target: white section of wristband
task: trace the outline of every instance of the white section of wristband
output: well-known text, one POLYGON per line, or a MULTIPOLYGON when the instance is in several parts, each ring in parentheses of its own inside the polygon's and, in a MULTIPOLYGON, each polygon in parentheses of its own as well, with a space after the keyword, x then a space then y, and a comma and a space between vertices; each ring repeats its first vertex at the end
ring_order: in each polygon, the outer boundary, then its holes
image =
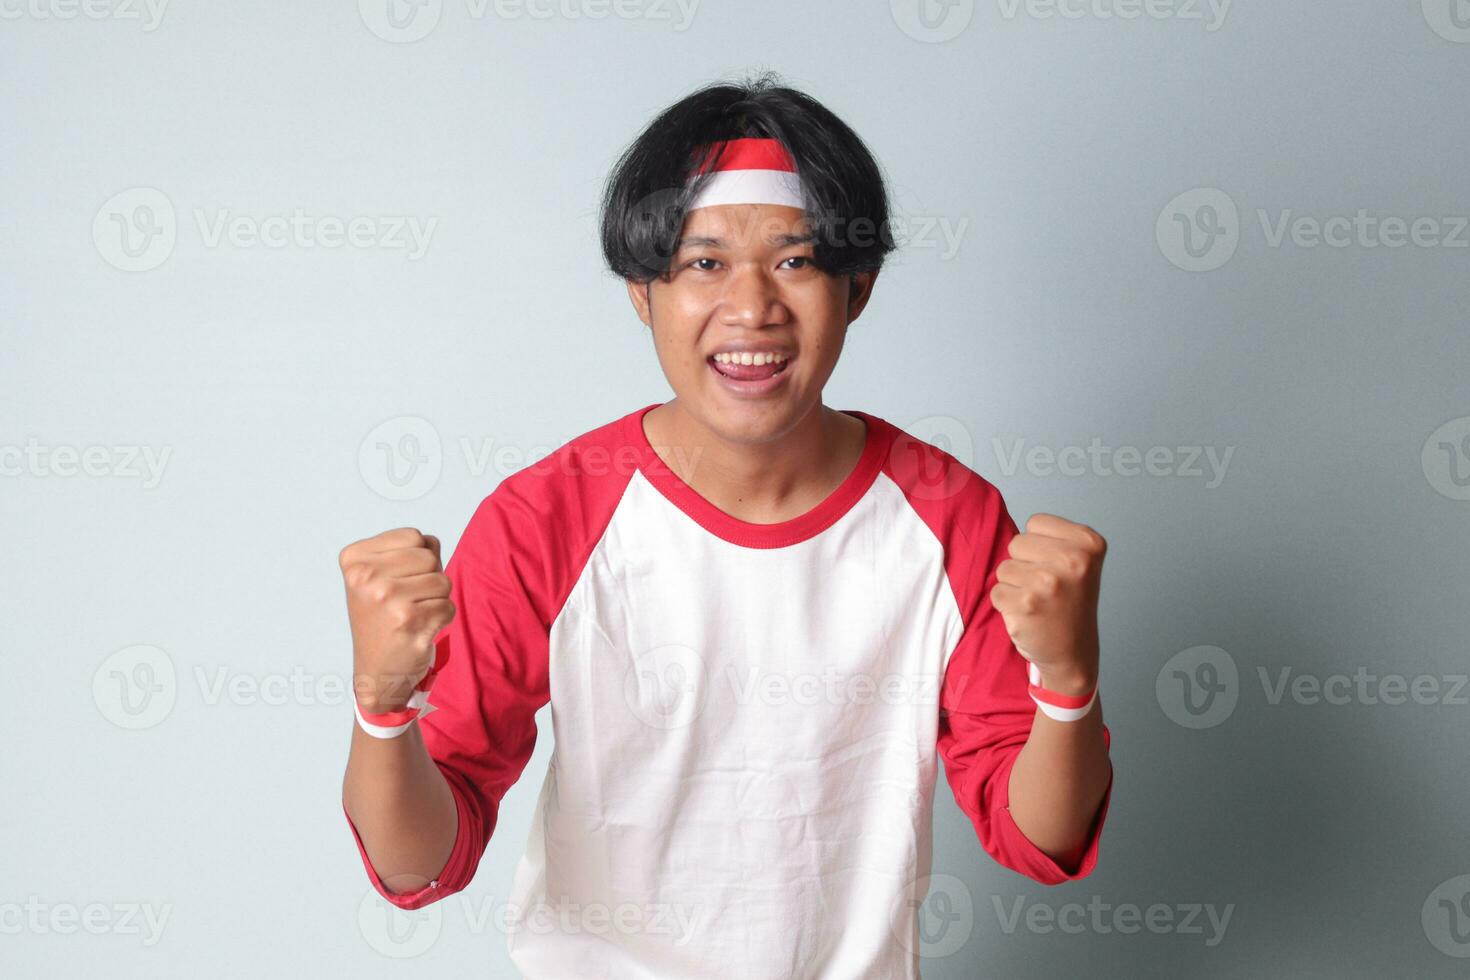
POLYGON ((716 172, 708 178, 688 210, 712 206, 742 204, 767 204, 804 208, 804 198, 799 180, 795 172, 774 170, 729 170, 716 172))
POLYGON ((397 737, 405 732, 413 722, 411 718, 409 722, 394 726, 380 726, 366 720, 354 699, 354 711, 358 725, 369 735, 381 739, 389 739, 397 737))
MULTIPOLYGON (((354 710, 358 725, 369 735, 382 739, 389 739, 397 737, 405 732, 419 715, 402 724, 394 726, 383 726, 367 721, 354 697, 354 710)), ((422 713, 428 702, 429 691, 425 690, 415 690, 405 707, 422 713)))

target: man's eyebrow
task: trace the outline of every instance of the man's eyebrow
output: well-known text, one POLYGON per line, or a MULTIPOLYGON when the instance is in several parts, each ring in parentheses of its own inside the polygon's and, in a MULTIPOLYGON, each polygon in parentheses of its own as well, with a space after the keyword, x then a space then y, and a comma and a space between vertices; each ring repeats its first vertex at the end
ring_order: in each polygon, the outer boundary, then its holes
POLYGON ((698 246, 723 247, 723 243, 721 239, 704 236, 691 236, 689 237, 681 237, 675 243, 675 250, 683 248, 687 246, 698 246))

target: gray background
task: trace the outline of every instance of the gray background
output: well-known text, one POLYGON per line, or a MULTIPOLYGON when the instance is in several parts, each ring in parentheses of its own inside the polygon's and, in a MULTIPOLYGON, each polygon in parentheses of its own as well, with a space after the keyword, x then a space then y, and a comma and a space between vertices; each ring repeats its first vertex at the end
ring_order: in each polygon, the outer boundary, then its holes
POLYGON ((992 863, 941 781, 936 796, 935 894, 925 977, 1453 977, 1470 970, 1465 698, 1470 436, 1470 252, 1454 218, 1470 213, 1469 42, 1447 1, 1235 4, 1224 14, 1160 1, 1125 20, 1126 0, 1099 0, 1066 17, 1008 2, 856 4, 703 1, 688 19, 672 5, 565 0, 547 16, 445 0, 394 33, 379 1, 232 5, 173 0, 158 19, 118 0, 74 10, 60 0, 8 0, 0 24, 2 205, 0 428, 5 749, 0 758, 0 975, 11 976, 510 976, 503 935, 477 915, 503 903, 551 748, 548 723, 470 889, 427 912, 391 922, 371 896, 338 802, 352 713, 341 692, 351 661, 336 553, 347 541, 408 523, 455 541, 476 504, 507 473, 585 430, 670 394, 619 283, 601 269, 594 232, 596 199, 609 164, 652 114, 702 82, 768 67, 827 103, 870 142, 912 232, 854 330, 826 398, 944 440, 1001 489, 1018 521, 1044 510, 1094 525, 1111 540, 1103 592, 1104 698, 1118 782, 1096 873, 1050 890, 992 863), (426 250, 212 239, 221 215, 257 222, 298 211, 388 234, 394 215, 436 222, 426 250), (1271 240, 1282 214, 1326 219, 1433 217, 1446 241, 1393 248, 1271 240), (1174 455, 1137 476, 1091 461, 1065 474, 1012 448, 1083 449, 1092 443, 1174 455), (1286 675, 1367 677, 1336 705, 1270 689, 1286 675), (175 229, 130 261, 117 221, 144 227, 161 194, 175 229), (1430 703, 1382 703, 1379 681, 1435 677, 1430 703), (1192 473, 1182 446, 1231 454, 1222 480, 1192 473), (1193 262, 1179 237, 1187 222, 1225 231, 1193 262), (1207 680, 1217 679, 1204 715, 1189 712, 1184 679, 1207 680), (1116 928, 1127 905, 1156 910, 1157 931, 1116 928), (166 462, 154 480, 129 446, 166 462))

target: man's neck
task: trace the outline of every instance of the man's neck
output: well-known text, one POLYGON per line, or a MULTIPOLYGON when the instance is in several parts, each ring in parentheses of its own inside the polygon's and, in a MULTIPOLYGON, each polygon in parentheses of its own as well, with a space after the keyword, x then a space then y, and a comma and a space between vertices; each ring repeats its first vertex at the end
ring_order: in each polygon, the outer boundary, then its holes
POLYGON ((724 439, 689 414, 674 399, 649 411, 644 417, 644 432, 660 457, 680 479, 721 510, 737 519, 760 524, 776 523, 802 515, 830 495, 854 470, 865 446, 866 428, 862 420, 817 403, 796 426, 776 440, 763 443, 734 442, 724 439))

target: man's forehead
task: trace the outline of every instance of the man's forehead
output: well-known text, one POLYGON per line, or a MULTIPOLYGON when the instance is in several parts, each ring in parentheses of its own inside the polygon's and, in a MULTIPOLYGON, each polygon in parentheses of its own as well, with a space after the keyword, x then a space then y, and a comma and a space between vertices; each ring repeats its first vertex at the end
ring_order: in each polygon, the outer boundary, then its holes
POLYGON ((680 237, 681 244, 719 244, 729 246, 740 244, 755 244, 780 245, 811 238, 811 231, 804 211, 796 207, 762 204, 741 204, 702 207, 687 213, 680 237))

